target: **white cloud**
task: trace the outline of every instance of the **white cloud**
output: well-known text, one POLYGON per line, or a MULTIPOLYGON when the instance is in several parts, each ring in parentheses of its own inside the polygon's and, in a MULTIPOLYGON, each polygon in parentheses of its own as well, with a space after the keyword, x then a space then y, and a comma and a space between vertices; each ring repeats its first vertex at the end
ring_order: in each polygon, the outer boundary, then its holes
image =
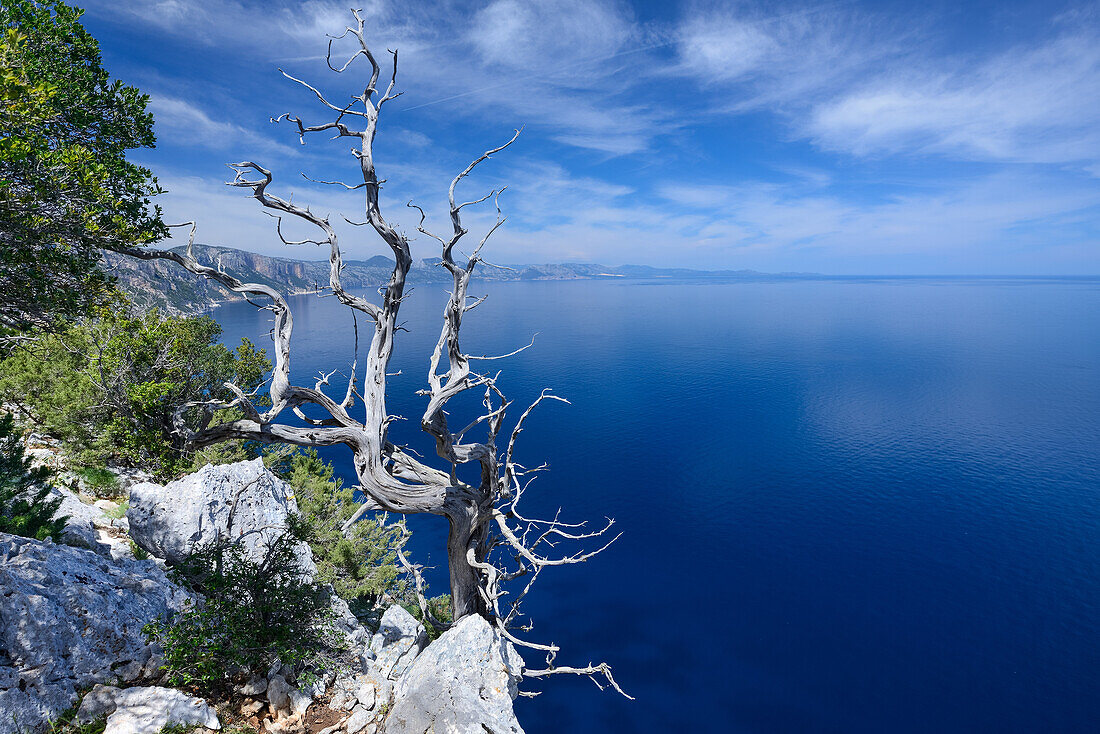
POLYGON ((754 11, 748 5, 687 12, 677 30, 678 74, 688 76, 710 91, 711 112, 736 115, 755 108, 779 112, 793 135, 810 139, 822 148, 857 155, 931 154, 952 159, 1069 163, 1094 167, 1100 159, 1100 32, 1093 16, 1079 14, 1036 29, 1034 40, 994 53, 944 53, 934 24, 896 14, 890 17, 831 5, 771 16, 754 11))
MULTIPOLYGON (((540 3, 494 0, 474 14, 446 3, 410 5, 393 0, 379 0, 364 10, 368 37, 381 57, 387 47, 401 50, 399 84, 407 95, 390 105, 393 111, 429 108, 447 116, 499 121, 505 129, 525 124, 545 130, 550 138, 566 145, 620 156, 646 149, 656 136, 669 133, 682 123, 659 106, 640 102, 634 93, 642 82, 636 65, 627 70, 616 59, 643 53, 654 43, 626 6, 612 0, 544 0, 540 3)), ((326 47, 326 34, 339 34, 352 18, 339 2, 273 3, 263 5, 235 0, 213 6, 198 0, 160 0, 152 3, 123 0, 116 3, 92 2, 92 10, 120 21, 141 23, 177 37, 238 50, 240 54, 315 71, 326 47)), ((324 79, 336 98, 362 80, 354 72, 343 79, 324 79)), ((334 44, 334 56, 351 49, 347 40, 334 44)))
POLYGON ((237 158, 250 156, 257 153, 285 156, 294 156, 299 153, 292 148, 233 122, 214 119, 193 103, 173 97, 157 95, 151 97, 149 108, 154 114, 158 136, 169 138, 173 144, 195 146, 238 153, 237 158))
POLYGON ((639 33, 628 8, 589 0, 548 0, 538 3, 522 2, 518 0, 494 0, 475 14, 472 24, 467 31, 470 42, 487 65, 500 64, 553 77, 561 68, 575 63, 579 60, 606 58, 620 52, 629 43, 637 40, 639 33))
MULTIPOLYGON (((244 0, 224 0, 215 4, 198 0, 88 0, 81 6, 127 22, 137 22, 202 45, 228 45, 253 48, 263 48, 281 53, 302 43, 311 43, 329 33, 338 32, 350 19, 346 3, 324 0, 308 0, 291 4, 261 3, 244 0)), ((369 3, 363 13, 369 17, 374 14, 378 3, 369 3)))
POLYGON ((1100 162, 1100 34, 1084 34, 1060 37, 1030 48, 1016 48, 983 61, 971 62, 963 59, 905 70, 893 69, 857 89, 848 91, 814 108, 806 131, 823 146, 861 155, 910 151, 942 153, 967 159, 1055 162, 1100 162))
MULTIPOLYGON (((752 182, 735 186, 668 183, 655 195, 640 196, 632 188, 572 175, 555 162, 523 160, 497 170, 489 170, 470 183, 468 193, 478 195, 506 179, 511 185, 500 202, 509 220, 485 250, 489 260, 504 263, 583 261, 611 264, 639 263, 700 268, 750 268, 768 271, 875 272, 1078 272, 1096 268, 1100 234, 1092 224, 1100 210, 1100 194, 1086 178, 1070 183, 1037 173, 1029 175, 1000 174, 945 185, 936 191, 901 195, 860 203, 825 191, 814 181, 783 184, 752 182), (1034 250, 1047 253, 1040 267, 1035 265, 1034 250)), ((325 255, 315 247, 286 248, 275 237, 272 222, 246 193, 225 187, 220 180, 168 175, 160 178, 170 193, 159 199, 170 221, 199 220, 198 240, 287 257, 317 259, 325 255)), ((347 259, 360 259, 385 252, 385 246, 369 231, 341 224, 340 213, 356 218, 363 207, 358 195, 277 176, 274 190, 330 215, 339 228, 347 259)), ((415 236, 415 218, 403 206, 412 197, 427 208, 429 229, 447 231, 443 173, 407 181, 397 190, 384 189, 383 211, 393 224, 415 236)), ((489 204, 463 213, 474 242, 492 223, 493 211, 489 204)), ((413 244, 414 257, 435 257, 436 244, 418 235, 413 244)), ((310 232, 291 222, 286 233, 295 239, 310 232)), ((387 172, 400 184, 400 169, 387 172)))
POLYGON ((733 114, 764 107, 789 114, 866 74, 884 58, 902 56, 915 29, 899 29, 894 21, 853 11, 849 6, 824 5, 776 13, 764 12, 750 5, 738 4, 702 8, 690 5, 674 32, 676 61, 667 74, 690 77, 707 90, 710 111, 733 114))
POLYGON ((881 201, 857 202, 797 186, 766 184, 728 186, 667 185, 660 191, 665 199, 705 214, 706 225, 693 235, 698 243, 708 241, 733 253, 742 247, 762 247, 774 251, 784 251, 787 262, 820 261, 819 251, 835 262, 889 262, 893 256, 937 256, 947 263, 984 258, 986 271, 997 272, 997 267, 1019 268, 1012 258, 1021 249, 1065 243, 1067 257, 1095 259, 1100 233, 1081 226, 1100 210, 1100 192, 1087 180, 1072 182, 1033 172, 1028 175, 996 174, 971 181, 942 185, 937 191, 892 196, 881 201), (1004 260, 995 262, 999 250, 1004 260))

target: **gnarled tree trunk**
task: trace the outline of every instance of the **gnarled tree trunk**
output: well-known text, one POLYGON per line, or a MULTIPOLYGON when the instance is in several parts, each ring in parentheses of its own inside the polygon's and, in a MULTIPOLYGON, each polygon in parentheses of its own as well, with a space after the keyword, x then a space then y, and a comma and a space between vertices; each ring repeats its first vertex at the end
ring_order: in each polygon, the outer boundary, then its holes
MULTIPOLYGON (((519 640, 510 632, 521 616, 520 605, 543 567, 582 562, 607 547, 614 538, 596 551, 547 555, 560 542, 582 541, 605 534, 614 521, 593 532, 560 521, 526 518, 517 510, 520 497, 541 467, 527 470, 514 460, 515 443, 530 412, 544 400, 565 400, 544 391, 515 422, 503 453, 496 446, 510 403, 497 387, 495 375, 473 372, 470 363, 512 356, 474 357, 463 353, 458 340, 463 316, 485 299, 471 300, 467 288, 487 239, 503 224, 498 190, 464 203, 456 199, 456 187, 481 163, 517 140, 518 130, 506 143, 482 154, 452 180, 448 192, 451 232, 444 238, 424 229, 424 210, 409 203, 421 215, 416 229, 440 244, 441 264, 452 276, 452 287, 430 363, 421 428, 433 438, 444 468, 436 468, 389 441, 386 380, 412 256, 408 239, 389 224, 382 214, 372 151, 380 112, 386 103, 396 98, 397 52, 392 52, 392 73, 384 93, 376 90, 382 69, 365 41, 363 19, 353 10, 356 22, 338 38, 350 37, 357 48, 339 69, 332 63, 333 40, 329 41, 328 65, 341 74, 360 56, 369 62, 370 74, 367 86, 346 105, 333 104, 316 88, 283 72, 286 77, 310 90, 335 118, 312 126, 287 113, 276 119, 293 123, 303 144, 306 134, 324 132, 359 141, 353 151, 362 175, 361 183, 320 182, 364 192, 364 222, 348 222, 372 230, 389 248, 396 262, 379 304, 349 292, 341 285, 342 253, 337 234, 328 219, 299 204, 269 193, 272 172, 252 160, 231 164, 237 173, 230 185, 245 189, 276 218, 276 233, 285 244, 313 244, 329 247, 329 289, 342 304, 373 321, 374 327, 364 367, 353 361, 343 397, 333 398, 324 390, 335 371, 320 376, 312 387, 296 385, 289 379, 293 317, 286 299, 275 289, 259 283, 244 283, 218 269, 202 265, 193 257, 194 222, 186 252, 133 248, 125 252, 141 259, 166 259, 245 296, 270 301, 261 307, 273 312, 274 367, 269 386, 270 407, 261 412, 243 386, 227 385, 236 397, 231 403, 208 401, 178 406, 175 428, 197 447, 232 439, 311 446, 345 445, 351 450, 364 501, 345 529, 374 509, 403 514, 431 513, 449 519, 447 550, 454 619, 481 613, 514 643, 546 652, 547 668, 525 671, 532 678, 559 672, 601 675, 619 691, 606 664, 577 668, 555 667, 556 647, 519 640), (494 198, 497 219, 463 263, 454 260, 454 247, 467 233, 460 218, 463 208, 494 198), (449 425, 445 407, 450 399, 470 389, 482 390, 484 411, 456 433, 449 425), (316 227, 317 238, 291 242, 282 235, 282 218, 288 215, 316 227), (480 481, 474 486, 458 479, 458 466, 474 462, 480 466, 480 481), (235 407, 243 417, 226 423, 213 423, 215 411, 235 407), (502 607, 502 584, 523 579, 524 586, 502 607), (322 409, 326 418, 311 418, 301 409, 306 406, 322 409), (280 420, 288 409, 300 420, 297 425, 280 420), (473 430, 482 433, 479 442, 465 439, 473 430)), ((401 551, 398 559, 422 587, 419 571, 401 551)), ((432 619, 422 596, 421 609, 432 619)))

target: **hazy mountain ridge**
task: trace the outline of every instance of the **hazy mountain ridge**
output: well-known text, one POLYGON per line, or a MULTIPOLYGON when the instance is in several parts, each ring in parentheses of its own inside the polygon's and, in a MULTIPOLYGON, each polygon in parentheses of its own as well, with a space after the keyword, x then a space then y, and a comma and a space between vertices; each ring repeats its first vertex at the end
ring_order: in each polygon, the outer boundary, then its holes
MULTIPOLYGON (((144 261, 112 253, 105 253, 105 267, 134 302, 143 307, 156 306, 173 313, 195 313, 208 310, 225 301, 242 300, 240 296, 211 281, 195 276, 169 261, 144 261)), ((201 264, 215 267, 243 281, 263 283, 277 288, 287 296, 327 289, 329 270, 328 261, 301 260, 263 255, 232 248, 197 244, 194 248, 195 255, 201 264)), ((581 263, 562 263, 478 268, 475 278, 483 281, 562 280, 610 278, 719 278, 771 279, 793 276, 768 274, 747 270, 704 271, 679 268, 667 269, 635 265, 611 266, 581 263)), ((381 254, 367 260, 345 260, 342 281, 348 289, 374 289, 388 282, 394 262, 381 254)), ((439 264, 439 257, 415 260, 408 277, 411 283, 448 283, 451 277, 439 264)))

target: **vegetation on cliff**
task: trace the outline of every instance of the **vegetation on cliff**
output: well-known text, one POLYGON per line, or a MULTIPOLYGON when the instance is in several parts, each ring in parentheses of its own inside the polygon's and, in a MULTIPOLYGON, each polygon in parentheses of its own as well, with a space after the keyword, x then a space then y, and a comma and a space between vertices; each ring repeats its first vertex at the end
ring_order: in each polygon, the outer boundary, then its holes
POLYGON ((125 159, 127 150, 154 146, 153 117, 147 110, 148 98, 133 87, 114 81, 103 67, 97 42, 79 23, 82 12, 55 0, 6 0, 0 7, 0 327, 17 330, 54 325, 58 320, 85 314, 109 297, 112 284, 100 267, 100 250, 160 240, 166 232, 157 207, 151 206, 150 197, 161 192, 150 171, 125 159))
POLYGON ((8 533, 42 540, 48 537, 59 539, 68 517, 56 516, 62 501, 60 497, 51 497, 50 483, 53 473, 45 467, 33 467, 30 458, 26 456, 21 439, 21 433, 15 425, 11 413, 0 415, 0 532, 8 533))
POLYGON ((44 430, 62 440, 70 457, 83 466, 100 467, 108 463, 139 467, 161 478, 172 478, 192 465, 192 455, 177 432, 176 407, 186 403, 222 399, 229 395, 225 382, 256 386, 270 366, 264 352, 245 339, 234 351, 218 342, 222 328, 210 318, 164 317, 157 310, 137 314, 116 297, 111 308, 101 309, 94 319, 59 324, 58 332, 41 334, 0 360, 0 395, 19 406, 44 430))

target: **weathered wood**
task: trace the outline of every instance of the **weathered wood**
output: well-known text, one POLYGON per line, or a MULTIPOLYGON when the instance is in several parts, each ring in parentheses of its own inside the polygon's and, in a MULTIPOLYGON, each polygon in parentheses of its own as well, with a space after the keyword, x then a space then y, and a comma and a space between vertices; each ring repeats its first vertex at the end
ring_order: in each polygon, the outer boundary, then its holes
MULTIPOLYGON (((606 535, 614 521, 591 533, 580 525, 524 517, 516 507, 524 491, 542 467, 528 470, 514 460, 515 443, 533 409, 547 399, 567 402, 545 390, 521 415, 509 435, 503 455, 496 444, 511 404, 497 387, 496 375, 475 373, 470 363, 512 356, 532 344, 500 357, 470 357, 458 342, 464 314, 485 300, 469 300, 468 287, 486 241, 504 222, 497 191, 459 204, 455 189, 483 162, 512 145, 521 133, 518 129, 507 142, 480 155, 451 181, 448 191, 451 232, 445 238, 427 231, 423 209, 408 203, 421 214, 417 230, 440 243, 442 266, 452 275, 452 287, 429 364, 421 428, 432 437, 444 468, 434 467, 391 443, 386 432, 393 417, 386 410, 386 381, 412 256, 408 239, 385 220, 379 204, 380 183, 374 166, 373 147, 381 106, 396 97, 397 52, 393 52, 391 81, 380 97, 376 88, 382 69, 365 41, 363 18, 354 10, 355 24, 329 42, 327 61, 333 72, 344 73, 358 57, 365 57, 372 68, 367 86, 344 107, 330 102, 319 89, 284 72, 288 79, 309 89, 336 119, 312 126, 288 113, 273 120, 294 122, 303 145, 307 134, 326 131, 359 141, 353 152, 359 163, 362 183, 322 182, 364 192, 365 222, 348 222, 370 228, 391 250, 396 262, 379 304, 348 292, 341 284, 342 256, 338 235, 327 218, 270 192, 272 172, 252 160, 231 164, 236 176, 228 185, 245 189, 276 219, 276 234, 285 244, 313 244, 329 247, 329 290, 347 307, 370 318, 374 326, 364 366, 353 361, 343 398, 338 401, 323 391, 335 371, 321 374, 312 388, 291 384, 289 371, 293 317, 287 301, 277 290, 263 284, 245 283, 197 261, 193 255, 194 223, 188 245, 184 253, 133 247, 126 253, 142 259, 166 259, 241 294, 270 301, 260 307, 274 312, 274 367, 269 387, 270 407, 261 412, 243 388, 229 385, 236 398, 227 403, 213 401, 179 406, 175 426, 196 447, 236 438, 307 446, 346 445, 352 452, 356 473, 366 500, 345 526, 345 531, 372 509, 405 514, 430 513, 449 519, 447 550, 454 620, 477 613, 492 621, 512 642, 547 653, 547 669, 531 673, 538 677, 559 672, 601 676, 621 693, 606 664, 576 668, 554 667, 558 647, 522 641, 509 630, 530 628, 521 624, 521 604, 543 567, 581 563, 607 547, 614 538, 595 551, 561 552, 558 542, 578 542, 606 535), (464 262, 455 261, 454 248, 467 232, 461 221, 462 210, 494 198, 497 219, 464 262), (456 433, 449 426, 446 406, 452 398, 470 389, 482 390, 484 411, 456 433), (285 215, 306 222, 320 233, 312 239, 288 241, 281 230, 285 215), (358 45, 354 52, 339 68, 332 61, 333 41, 349 37, 358 45), (480 466, 480 482, 471 484, 458 479, 458 466, 475 462, 480 466), (239 408, 244 417, 227 423, 210 425, 216 409, 239 408), (503 584, 524 578, 524 588, 505 603, 503 584), (328 417, 308 419, 302 406, 319 406, 328 417), (308 425, 290 425, 279 420, 288 409, 308 425), (201 411, 200 428, 192 430, 185 417, 201 411), (350 414, 358 396, 362 415, 350 414), (466 439, 473 430, 483 434, 479 441, 466 439)), ((400 552, 400 562, 423 588, 418 569, 400 552)))

